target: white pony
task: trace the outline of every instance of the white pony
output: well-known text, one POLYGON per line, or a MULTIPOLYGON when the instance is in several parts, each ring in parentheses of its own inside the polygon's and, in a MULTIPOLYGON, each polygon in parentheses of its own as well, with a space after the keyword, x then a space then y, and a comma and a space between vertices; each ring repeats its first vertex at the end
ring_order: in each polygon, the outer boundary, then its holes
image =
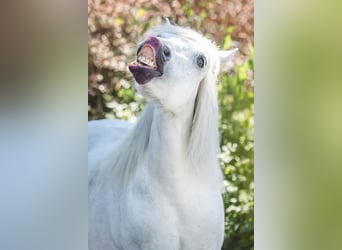
POLYGON ((135 78, 137 91, 150 100, 145 110, 135 125, 123 121, 111 120, 89 122, 89 248, 93 250, 208 250, 221 250, 224 234, 224 211, 221 193, 222 176, 217 158, 219 147, 218 120, 218 109, 216 89, 216 82, 220 67, 232 57, 238 49, 222 52, 211 42, 199 34, 189 29, 165 23, 150 30, 139 45, 137 53, 137 61, 130 64, 129 69, 135 78))

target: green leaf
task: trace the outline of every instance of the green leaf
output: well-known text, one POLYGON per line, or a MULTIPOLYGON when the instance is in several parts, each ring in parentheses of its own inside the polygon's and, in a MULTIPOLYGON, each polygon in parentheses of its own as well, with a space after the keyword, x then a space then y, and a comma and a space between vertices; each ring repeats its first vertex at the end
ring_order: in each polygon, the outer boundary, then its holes
POLYGON ((229 49, 230 46, 232 41, 230 34, 229 34, 225 36, 224 41, 223 49, 225 50, 229 49))

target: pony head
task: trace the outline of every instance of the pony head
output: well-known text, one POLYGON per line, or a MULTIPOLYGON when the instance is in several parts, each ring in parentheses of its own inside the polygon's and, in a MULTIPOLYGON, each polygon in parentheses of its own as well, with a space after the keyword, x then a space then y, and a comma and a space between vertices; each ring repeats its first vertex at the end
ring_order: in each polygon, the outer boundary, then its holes
POLYGON ((232 57, 236 50, 222 52, 210 41, 196 32, 187 28, 182 28, 166 22, 164 25, 157 26, 145 34, 137 49, 137 60, 129 65, 129 69, 132 73, 136 81, 136 88, 139 93, 158 102, 163 108, 177 114, 177 111, 190 103, 194 103, 197 96, 199 96, 198 89, 208 88, 208 90, 215 91, 215 83, 221 65, 232 57), (203 85, 211 85, 199 87, 203 81, 203 85))

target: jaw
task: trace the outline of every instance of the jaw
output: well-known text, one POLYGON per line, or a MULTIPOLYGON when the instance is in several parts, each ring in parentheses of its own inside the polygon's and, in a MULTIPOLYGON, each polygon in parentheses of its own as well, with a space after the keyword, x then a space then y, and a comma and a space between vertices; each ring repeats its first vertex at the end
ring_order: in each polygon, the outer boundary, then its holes
POLYGON ((148 83, 142 84, 138 83, 136 79, 135 87, 136 91, 141 95, 144 97, 157 102, 160 103, 160 100, 165 100, 166 96, 165 95, 165 88, 164 83, 163 83, 159 81, 158 82, 159 78, 152 78, 152 79, 147 82, 148 83))
POLYGON ((147 84, 143 85, 136 84, 135 87, 138 93, 151 102, 156 108, 162 112, 170 113, 174 117, 181 117, 187 114, 193 117, 195 101, 195 97, 188 97, 188 95, 176 94, 174 89, 170 89, 165 86, 164 83, 159 82, 155 79, 147 84))

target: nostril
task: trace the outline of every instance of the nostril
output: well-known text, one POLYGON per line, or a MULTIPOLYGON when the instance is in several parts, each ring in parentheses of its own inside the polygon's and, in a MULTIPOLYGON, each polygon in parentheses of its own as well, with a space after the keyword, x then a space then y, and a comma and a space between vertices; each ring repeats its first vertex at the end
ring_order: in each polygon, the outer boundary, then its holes
POLYGON ((171 53, 170 48, 166 46, 164 46, 163 49, 163 53, 166 57, 170 57, 171 53))

